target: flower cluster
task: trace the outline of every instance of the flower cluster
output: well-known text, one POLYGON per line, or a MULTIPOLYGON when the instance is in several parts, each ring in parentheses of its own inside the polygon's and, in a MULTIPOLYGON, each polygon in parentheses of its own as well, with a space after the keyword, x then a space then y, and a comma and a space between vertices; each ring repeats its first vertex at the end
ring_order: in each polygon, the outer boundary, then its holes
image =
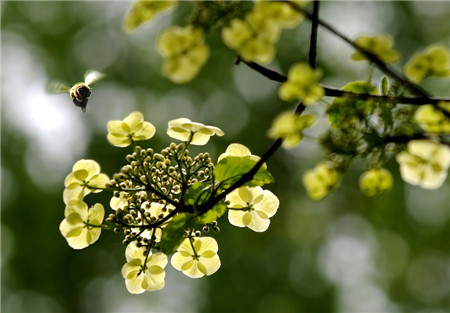
MULTIPOLYGON (((247 226, 259 233, 266 230, 279 205, 279 201, 273 193, 260 187, 242 187, 226 195, 207 207, 209 199, 224 190, 224 186, 247 172, 259 159, 245 145, 231 144, 219 158, 219 164, 216 168, 208 153, 201 153, 191 159, 187 148, 191 145, 205 145, 213 135, 223 136, 223 132, 220 128, 191 121, 185 117, 169 121, 167 135, 182 142, 178 144, 172 143, 158 154, 150 148, 143 148, 135 142, 150 139, 156 131, 151 123, 144 121, 141 112, 133 112, 123 120, 111 121, 107 124, 108 132, 107 139, 113 145, 119 147, 132 146, 133 152, 126 156, 126 164, 110 179, 100 172, 100 167, 94 160, 81 160, 75 163, 73 170, 66 178, 64 196, 66 207, 59 230, 73 249, 82 249, 98 241, 102 230, 113 230, 124 235, 126 262, 121 269, 128 292, 135 294, 158 290, 165 286, 165 269, 169 255, 173 254, 170 262, 174 268, 193 278, 214 274, 221 266, 216 239, 209 237, 203 237, 201 232, 219 231, 217 220, 229 209, 229 223, 241 227, 247 226), (99 202, 89 208, 83 200, 90 192, 113 191, 109 202, 112 212, 105 217, 104 207, 99 202)), ((264 164, 252 181, 252 185, 262 185, 272 180, 264 164)))
POLYGON ((450 77, 450 52, 446 47, 438 45, 432 45, 422 52, 415 54, 406 64, 404 68, 404 72, 407 78, 413 82, 418 83, 425 79, 425 78, 433 76, 438 77, 450 77))
POLYGON ((445 115, 443 111, 450 113, 450 103, 440 102, 438 106, 441 110, 432 105, 423 105, 415 112, 414 119, 426 132, 434 134, 450 134, 450 118, 445 115))
POLYGON ((290 112, 283 112, 277 116, 272 123, 272 125, 268 132, 268 136, 273 139, 282 138, 284 147, 288 148, 292 148, 298 145, 303 138, 302 131, 307 128, 313 125, 315 118, 313 115, 305 114, 301 116, 290 112))
POLYGON ((169 11, 175 7, 178 1, 172 1, 168 0, 162 1, 157 1, 153 0, 147 1, 143 1, 139 0, 134 2, 133 5, 125 19, 124 24, 125 29, 129 31, 133 31, 143 23, 150 21, 158 14, 165 11, 169 11))
POLYGON ((164 59, 162 70, 163 74, 176 83, 185 83, 193 79, 198 73, 209 57, 209 49, 204 40, 204 35, 202 29, 189 25, 185 27, 172 26, 166 29, 161 33, 158 39, 158 50, 164 59))
POLYGON ((317 164, 314 169, 311 169, 305 172, 302 179, 304 185, 307 191, 309 197, 315 200, 319 200, 323 198, 328 194, 330 190, 337 186, 339 182, 339 174, 331 162, 324 161, 317 164))
MULTIPOLYGON (((388 35, 377 35, 375 36, 360 36, 355 39, 354 42, 356 45, 362 48, 366 51, 376 56, 383 62, 387 64, 395 63, 400 60, 400 54, 392 49, 394 43, 392 38, 388 35)), ((362 60, 367 60, 367 57, 361 52, 357 51, 351 55, 352 59, 357 61, 362 60)))
POLYGON ((400 166, 400 173, 403 180, 408 183, 413 185, 417 185, 425 189, 437 189, 443 184, 447 176, 447 172, 450 165, 450 148, 446 145, 429 140, 411 140, 407 146, 407 151, 403 151, 398 154, 396 159, 400 166))
POLYGON ((278 94, 281 99, 285 101, 301 100, 304 105, 312 105, 319 101, 325 95, 324 89, 319 84, 319 80, 321 76, 320 72, 311 68, 307 63, 296 63, 289 69, 287 81, 282 84, 279 89, 278 94))
MULTIPOLYGON (((246 61, 254 61, 266 64, 272 61, 275 55, 276 50, 275 45, 279 38, 282 29, 295 27, 303 21, 303 16, 297 11, 292 8, 289 4, 280 2, 256 1, 253 10, 248 13, 243 20, 239 19, 233 19, 228 26, 223 28, 222 33, 222 37, 225 44, 229 47, 236 50, 242 59, 246 61)), ((297 1, 298 4, 302 6, 310 1, 297 1)))

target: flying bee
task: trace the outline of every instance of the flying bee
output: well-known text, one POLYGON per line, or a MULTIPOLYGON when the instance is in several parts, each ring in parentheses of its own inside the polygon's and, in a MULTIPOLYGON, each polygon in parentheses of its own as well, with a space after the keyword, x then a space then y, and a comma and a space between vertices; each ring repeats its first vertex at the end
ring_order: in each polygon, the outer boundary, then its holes
POLYGON ((106 76, 98 71, 90 70, 85 73, 84 82, 77 83, 71 87, 65 85, 60 83, 50 83, 48 87, 48 91, 52 93, 69 93, 75 105, 76 106, 81 108, 84 113, 86 110, 88 99, 92 92, 90 86, 90 85, 106 76))

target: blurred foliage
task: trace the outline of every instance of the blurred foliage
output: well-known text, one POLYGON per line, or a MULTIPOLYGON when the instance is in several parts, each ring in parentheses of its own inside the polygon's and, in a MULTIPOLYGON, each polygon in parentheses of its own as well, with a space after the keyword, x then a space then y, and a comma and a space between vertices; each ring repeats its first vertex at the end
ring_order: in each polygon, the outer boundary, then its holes
MULTIPOLYGON (((185 85, 175 85, 160 75, 161 60, 155 49, 157 34, 171 23, 181 25, 188 21, 192 2, 182 2, 172 16, 164 16, 130 34, 122 30, 123 17, 131 4, 124 2, 18 2, 1 2, 2 58, 2 128, 1 136, 2 200, 1 230, 2 248, 2 312, 313 312, 445 312, 448 307, 450 280, 448 272, 450 220, 448 183, 436 191, 426 191, 401 183, 396 163, 387 167, 394 175, 394 187, 389 193, 375 198, 366 198, 359 192, 357 181, 363 167, 357 161, 344 178, 339 189, 321 202, 309 201, 301 184, 301 175, 324 157, 315 140, 303 142, 298 149, 278 152, 267 164, 276 182, 268 186, 282 203, 267 232, 259 233, 233 227, 222 217, 217 238, 222 266, 213 276, 194 281, 175 271, 169 271, 165 290, 134 296, 127 293, 120 271, 125 259, 119 236, 105 231, 94 246, 81 251, 72 250, 57 230, 65 209, 62 200, 63 180, 76 160, 89 157, 100 162, 103 172, 111 174, 122 166, 125 154, 121 149, 110 146, 106 140, 106 122, 111 119, 121 119, 137 108, 157 127, 157 136, 149 143, 156 151, 170 142, 165 132, 168 119, 182 117, 223 128, 226 136, 212 139, 206 147, 215 159, 232 141, 244 144, 260 156, 271 143, 265 135, 273 116, 288 106, 276 97, 277 83, 267 81, 243 65, 234 66, 234 52, 225 48, 217 31, 213 28, 207 36, 212 55, 197 79, 185 85), (85 114, 72 105, 69 95, 48 96, 43 93, 48 81, 57 80, 70 84, 80 80, 86 70, 91 68, 105 72, 109 76, 95 86, 85 114)), ((352 38, 364 32, 388 33, 394 38, 396 51, 402 52, 404 60, 431 43, 450 43, 449 27, 450 2, 366 2, 322 2, 321 17, 352 38)), ((323 69, 325 83, 340 88, 350 81, 366 78, 367 66, 350 62, 351 49, 319 29, 318 66, 323 69)), ((309 23, 305 22, 297 29, 284 32, 278 47, 277 58, 270 67, 285 73, 291 64, 307 59, 309 23)), ((423 85, 435 95, 448 96, 448 84, 434 81, 423 85)), ((325 131, 326 121, 315 126, 309 135, 316 138, 325 131)))

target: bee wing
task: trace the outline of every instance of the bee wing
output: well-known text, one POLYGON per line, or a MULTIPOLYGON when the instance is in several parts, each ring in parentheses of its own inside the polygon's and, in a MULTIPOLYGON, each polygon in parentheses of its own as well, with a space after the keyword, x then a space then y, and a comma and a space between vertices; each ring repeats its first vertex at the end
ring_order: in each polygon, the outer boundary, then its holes
POLYGON ((52 93, 65 93, 70 91, 71 87, 65 85, 61 83, 55 82, 51 82, 47 87, 47 92, 52 93))
POLYGON ((106 75, 104 74, 94 70, 90 70, 86 72, 85 77, 85 84, 89 85, 101 79, 106 75))

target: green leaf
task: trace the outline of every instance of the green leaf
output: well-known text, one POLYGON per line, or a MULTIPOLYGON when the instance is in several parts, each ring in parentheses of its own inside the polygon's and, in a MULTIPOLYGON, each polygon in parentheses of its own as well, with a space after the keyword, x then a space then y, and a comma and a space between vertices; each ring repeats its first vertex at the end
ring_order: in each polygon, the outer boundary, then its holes
POLYGON ((226 204, 224 202, 220 202, 210 209, 205 213, 201 215, 197 218, 197 222, 200 224, 207 224, 212 222, 218 219, 226 212, 227 208, 226 204))
POLYGON ((198 182, 198 181, 189 187, 184 196, 184 202, 186 205, 190 205, 194 207, 195 207, 205 202, 209 198, 211 185, 209 183, 203 182, 198 182))
POLYGON ((388 80, 386 76, 383 76, 380 82, 380 86, 381 94, 383 95, 387 95, 388 93, 388 80))
POLYGON ((174 253, 178 247, 182 242, 185 238, 185 231, 189 228, 194 227, 195 223, 195 216, 190 213, 183 213, 174 217, 169 223, 163 230, 161 241, 160 243, 161 251, 167 255, 174 253))
MULTIPOLYGON (((257 162, 257 161, 248 157, 244 157, 228 156, 220 161, 216 166, 214 170, 215 179, 220 183, 222 188, 224 189, 230 186, 237 181, 246 173, 250 171, 257 162)), ((267 170, 263 165, 257 172, 254 176, 252 180, 244 184, 244 186, 261 186, 265 184, 271 183, 274 181, 273 177, 267 170)))

